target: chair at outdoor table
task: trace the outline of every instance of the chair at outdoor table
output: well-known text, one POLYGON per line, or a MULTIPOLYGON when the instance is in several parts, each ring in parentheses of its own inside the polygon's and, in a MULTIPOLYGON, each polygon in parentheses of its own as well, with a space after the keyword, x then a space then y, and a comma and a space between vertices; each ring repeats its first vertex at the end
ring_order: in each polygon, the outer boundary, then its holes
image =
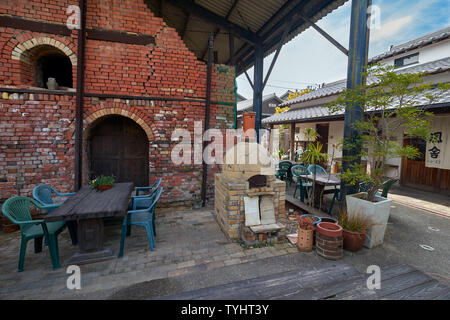
POLYGON ((156 191, 158 188, 162 180, 162 178, 159 178, 152 186, 148 187, 136 187, 136 196, 139 196, 139 192, 142 191, 148 191, 149 194, 156 191))
POLYGON ((60 267, 59 263, 58 242, 57 237, 63 230, 65 226, 65 221, 45 223, 43 219, 33 220, 30 213, 30 204, 42 210, 47 210, 56 208, 59 204, 47 205, 42 205, 32 198, 20 196, 16 196, 6 200, 2 207, 3 215, 11 221, 11 222, 20 226, 21 236, 21 243, 18 267, 18 272, 22 272, 24 268, 24 262, 27 244, 29 240, 34 239, 35 243, 35 253, 38 253, 42 251, 42 240, 44 236, 48 241, 48 246, 50 253, 52 265, 55 270, 60 267))
MULTIPOLYGON (((33 189, 33 195, 34 199, 38 201, 41 205, 46 206, 53 205, 47 208, 47 212, 48 214, 63 203, 54 203, 52 194, 54 194, 59 197, 65 197, 74 195, 76 193, 60 193, 50 186, 41 184, 37 186, 33 189)), ((77 245, 77 226, 76 221, 71 221, 67 224, 73 245, 77 245)))
POLYGON ((307 195, 307 187, 312 187, 312 182, 308 182, 301 179, 302 174, 303 175, 308 175, 309 173, 306 167, 302 165, 295 165, 291 167, 292 176, 297 179, 296 180, 296 184, 294 192, 294 199, 297 191, 299 188, 300 192, 300 199, 303 203, 304 201, 305 195, 307 195))
MULTIPOLYGON (((150 198, 151 203, 148 207, 144 209, 134 210, 129 210, 126 215, 123 222, 122 226, 122 230, 120 244, 119 258, 123 258, 123 251, 125 239, 129 226, 140 226, 145 227, 149 243, 150 250, 152 251, 155 249, 154 232, 154 224, 155 208, 161 194, 164 188, 159 188, 150 198)), ((138 204, 141 201, 148 201, 148 199, 137 199, 135 200, 138 204)))
POLYGON ((289 161, 280 161, 278 165, 278 169, 275 174, 276 178, 277 178, 284 181, 285 180, 288 178, 288 171, 292 165, 293 164, 289 161))
POLYGON ((314 174, 314 169, 316 172, 316 174, 327 174, 326 170, 322 167, 320 165, 314 164, 310 164, 307 169, 310 174, 314 174))

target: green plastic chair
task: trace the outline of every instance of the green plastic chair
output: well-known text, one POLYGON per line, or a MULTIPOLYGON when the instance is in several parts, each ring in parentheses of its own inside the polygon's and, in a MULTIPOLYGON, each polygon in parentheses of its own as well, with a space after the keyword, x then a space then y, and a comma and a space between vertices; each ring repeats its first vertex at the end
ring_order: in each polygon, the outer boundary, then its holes
POLYGON ((316 174, 324 174, 326 175, 327 173, 325 169, 319 165, 315 164, 310 164, 307 169, 310 174, 314 174, 314 171, 316 171, 316 174))
POLYGON ((291 168, 292 164, 290 161, 280 161, 278 165, 278 169, 275 174, 275 176, 279 179, 284 181, 285 180, 288 178, 288 170, 291 168))
POLYGON ((147 191, 149 195, 150 195, 158 189, 162 180, 162 178, 159 178, 152 186, 148 187, 136 187, 136 196, 139 196, 139 193, 143 191, 147 191))
POLYGON ((33 205, 42 210, 46 210, 56 208, 58 204, 44 206, 35 200, 28 197, 17 196, 7 199, 2 206, 2 214, 11 221, 11 222, 20 226, 21 236, 21 244, 18 267, 18 272, 22 272, 24 268, 24 262, 27 244, 29 240, 34 239, 35 241, 35 253, 42 252, 42 242, 44 236, 47 239, 53 268, 55 270, 60 268, 57 235, 62 232, 65 226, 65 222, 50 222, 46 223, 43 219, 33 220, 30 213, 30 206, 33 205))
POLYGON ((307 189, 308 187, 312 187, 312 182, 303 181, 300 176, 304 175, 308 175, 309 173, 306 167, 302 165, 295 165, 290 168, 292 169, 291 170, 292 176, 296 178, 296 184, 294 192, 294 197, 295 199, 297 190, 300 190, 300 200, 304 203, 305 195, 307 195, 307 189))
MULTIPOLYGON (((33 189, 33 198, 39 202, 42 206, 47 206, 47 213, 51 212, 58 206, 62 205, 62 203, 54 203, 53 198, 53 194, 59 197, 67 197, 75 195, 75 192, 69 193, 61 193, 56 190, 50 186, 42 184, 37 186, 33 189), (57 206, 49 208, 48 205, 57 205, 57 206)), ((66 224, 67 225, 72 242, 72 245, 77 245, 78 241, 77 236, 77 221, 67 221, 66 224)))
MULTIPOLYGON (((147 208, 138 210, 129 210, 126 215, 123 222, 122 226, 122 230, 120 244, 120 248, 118 257, 121 258, 123 257, 123 251, 125 242, 125 238, 127 235, 127 230, 132 226, 138 226, 145 227, 147 234, 150 249, 152 252, 155 248, 154 231, 154 222, 155 210, 157 202, 164 188, 159 188, 150 198, 151 203, 147 208)), ((140 201, 148 202, 148 197, 145 199, 135 199, 136 205, 140 205, 139 202, 140 201)))
MULTIPOLYGON (((395 178, 391 179, 386 179, 383 183, 382 191, 376 193, 377 196, 387 198, 387 196, 391 188, 399 179, 395 178)), ((359 184, 359 191, 362 192, 367 192, 370 188, 371 184, 367 182, 364 182, 359 184)))
POLYGON ((384 182, 382 191, 381 196, 382 197, 387 198, 387 196, 391 188, 399 179, 395 178, 393 179, 388 179, 388 180, 384 182))
MULTIPOLYGON (((153 197, 158 190, 159 187, 162 180, 160 177, 151 187, 136 187, 136 196, 133 196, 130 202, 129 209, 132 210, 136 210, 148 208, 151 205, 153 197), (139 191, 146 191, 150 193, 143 195, 139 195, 139 191)), ((153 227, 153 232, 156 237, 155 216, 153 213, 153 221, 152 219, 153 227)), ((127 228, 127 236, 131 235, 131 228, 127 228)))

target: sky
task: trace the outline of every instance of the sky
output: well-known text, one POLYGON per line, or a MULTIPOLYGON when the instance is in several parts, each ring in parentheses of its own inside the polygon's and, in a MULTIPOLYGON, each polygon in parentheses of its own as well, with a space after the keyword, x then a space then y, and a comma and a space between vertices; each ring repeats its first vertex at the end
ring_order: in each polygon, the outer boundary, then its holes
MULTIPOLYGON (((347 57, 311 27, 284 45, 276 62, 263 94, 269 94, 274 92, 279 96, 289 90, 301 89, 310 85, 314 85, 336 81, 346 77, 347 57)), ((390 45, 396 45, 432 32, 450 25, 450 0, 373 0, 372 5, 379 7, 379 27, 374 26, 370 31, 369 58, 387 51, 390 45)), ((348 48, 351 7, 351 0, 346 3, 319 21, 317 24, 345 47, 348 48)), ((253 99, 253 93, 250 85, 244 74, 237 78, 238 93, 249 99, 253 99)), ((273 53, 264 59, 264 74, 266 73, 270 65, 273 53)), ((253 67, 248 70, 249 77, 253 80, 253 67)))

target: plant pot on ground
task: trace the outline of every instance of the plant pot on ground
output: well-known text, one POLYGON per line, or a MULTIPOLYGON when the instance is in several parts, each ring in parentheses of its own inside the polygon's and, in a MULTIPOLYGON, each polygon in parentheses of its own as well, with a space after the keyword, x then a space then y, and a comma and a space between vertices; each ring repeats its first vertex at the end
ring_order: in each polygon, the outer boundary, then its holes
POLYGON ((368 218, 372 221, 372 226, 367 230, 366 237, 364 244, 365 247, 370 248, 377 246, 383 243, 385 233, 390 213, 390 209, 392 201, 391 199, 375 196, 374 202, 366 200, 367 194, 368 193, 362 192, 355 194, 346 196, 347 206, 347 213, 350 219, 355 219, 358 214, 368 218))
POLYGON ((298 235, 297 246, 300 251, 307 252, 311 252, 313 247, 314 225, 314 220, 312 217, 308 216, 300 216, 298 220, 298 235))
POLYGON ((344 249, 350 251, 355 252, 360 250, 364 244, 366 239, 366 232, 374 225, 370 217, 364 215, 359 212, 350 215, 345 211, 339 216, 339 224, 343 229, 343 245, 344 249))

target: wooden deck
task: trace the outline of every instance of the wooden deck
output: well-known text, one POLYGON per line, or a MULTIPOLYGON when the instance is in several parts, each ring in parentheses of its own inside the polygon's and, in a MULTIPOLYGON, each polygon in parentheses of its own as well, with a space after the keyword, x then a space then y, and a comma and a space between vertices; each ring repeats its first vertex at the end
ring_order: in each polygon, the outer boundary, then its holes
POLYGON ((381 270, 381 289, 375 290, 368 290, 366 283, 369 274, 362 274, 349 264, 340 261, 338 262, 327 262, 319 268, 300 271, 296 270, 232 283, 159 298, 160 299, 177 300, 181 299, 190 300, 265 300, 280 299, 289 300, 321 300, 325 299, 340 300, 349 299, 366 300, 390 299, 427 300, 450 300, 450 288, 442 284, 423 273, 409 266, 403 265, 392 266, 381 270))

